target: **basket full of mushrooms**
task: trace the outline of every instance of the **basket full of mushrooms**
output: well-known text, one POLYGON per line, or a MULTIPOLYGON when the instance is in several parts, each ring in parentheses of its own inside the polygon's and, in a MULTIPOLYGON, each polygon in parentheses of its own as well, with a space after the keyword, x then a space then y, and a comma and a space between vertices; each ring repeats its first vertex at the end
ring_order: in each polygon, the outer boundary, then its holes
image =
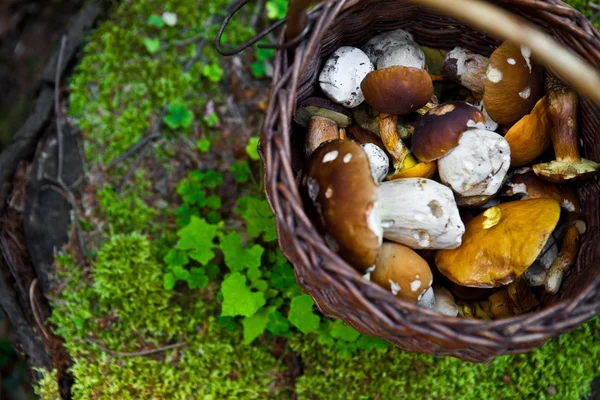
POLYGON ((277 51, 272 94, 260 148, 265 165, 265 190, 277 220, 280 246, 295 268, 297 281, 326 315, 341 318, 364 334, 380 336, 404 349, 483 362, 501 354, 525 352, 576 326, 600 312, 600 231, 598 174, 600 155, 600 35, 582 15, 558 0, 481 1, 473 0, 344 0, 320 4, 306 15, 307 0, 291 0, 286 29, 280 43, 296 38, 294 46, 277 51))

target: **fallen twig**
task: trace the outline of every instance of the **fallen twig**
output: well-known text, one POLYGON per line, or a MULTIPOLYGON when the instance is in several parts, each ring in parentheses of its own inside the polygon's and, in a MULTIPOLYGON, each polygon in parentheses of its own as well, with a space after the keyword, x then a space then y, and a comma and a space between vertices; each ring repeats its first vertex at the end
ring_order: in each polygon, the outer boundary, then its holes
POLYGON ((101 350, 106 352, 112 355, 118 356, 129 357, 141 356, 153 354, 169 350, 182 347, 187 345, 187 342, 181 342, 157 348, 132 352, 125 352, 115 351, 107 348, 95 342, 90 339, 84 339, 84 341, 96 347, 101 350))
POLYGON ((30 306, 34 316, 35 321, 46 339, 50 339, 51 335, 47 330, 47 328, 42 321, 38 308, 35 297, 35 290, 37 286, 38 281, 36 277, 31 283, 29 289, 29 294, 30 306))

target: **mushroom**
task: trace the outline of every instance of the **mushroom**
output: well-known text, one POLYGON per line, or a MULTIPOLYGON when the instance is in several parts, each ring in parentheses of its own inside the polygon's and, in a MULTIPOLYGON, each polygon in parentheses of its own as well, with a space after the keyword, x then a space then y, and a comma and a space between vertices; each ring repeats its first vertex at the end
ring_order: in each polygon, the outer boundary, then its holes
POLYGON ((464 132, 460 138, 459 145, 446 155, 438 160, 438 168, 441 181, 463 197, 482 196, 481 201, 485 202, 484 196, 490 198, 499 190, 503 183, 510 164, 510 147, 506 140, 501 136, 493 132, 482 129, 471 129, 464 132))
POLYGON ((568 229, 563 237, 560 250, 556 258, 548 270, 544 284, 546 292, 553 295, 557 293, 561 285, 564 275, 571 267, 575 263, 580 245, 579 236, 585 233, 585 225, 575 223, 575 224, 568 229))
POLYGON ((379 120, 379 130, 381 138, 392 159, 393 169, 388 178, 388 180, 403 178, 419 177, 430 178, 437 172, 437 164, 434 162, 420 162, 416 160, 408 148, 399 137, 396 127, 398 118, 396 115, 381 113, 378 118, 379 120))
POLYGON ((413 42, 405 42, 400 45, 389 49, 377 60, 377 70, 368 73, 360 84, 366 102, 380 113, 404 115, 414 112, 428 103, 433 96, 433 86, 431 78, 424 68, 425 57, 419 46, 413 42))
POLYGON ((435 298, 433 309, 445 315, 454 317, 458 315, 458 307, 456 302, 451 292, 442 286, 438 285, 433 285, 434 300, 435 298))
POLYGON ((531 310, 539 305, 538 300, 523 280, 520 279, 516 281, 490 295, 488 299, 476 302, 470 302, 458 301, 459 309, 466 318, 499 319, 522 314, 531 310))
POLYGON ((390 290, 394 296, 405 300, 414 304, 421 300, 424 294, 431 286, 433 279, 431 270, 427 262, 413 250, 405 246, 396 243, 388 242, 384 242, 379 253, 375 267, 370 273, 370 280, 379 285, 390 290))
POLYGON ((375 144, 371 143, 367 143, 365 144, 361 144, 361 146, 367 155, 369 162, 370 167, 374 181, 379 184, 384 181, 388 173, 390 160, 383 149, 375 144))
POLYGON ((375 263, 382 236, 390 240, 415 248, 454 248, 460 245, 464 227, 450 189, 432 180, 409 178, 385 182, 377 187, 371 173, 366 153, 357 143, 347 140, 333 140, 322 145, 313 153, 304 170, 301 180, 301 191, 308 214, 313 215, 318 230, 324 233, 330 246, 360 271, 365 271, 375 263))
POLYGON ((340 131, 335 121, 325 117, 313 116, 309 121, 307 129, 307 133, 305 138, 304 151, 305 155, 308 157, 323 143, 332 140, 340 138, 340 131))
POLYGON ((510 128, 504 137, 510 146, 511 152, 511 167, 519 167, 530 163, 536 159, 544 153, 550 145, 551 141, 550 136, 550 126, 547 114, 547 102, 545 96, 537 102, 530 114, 526 115, 510 128))
POLYGON ((478 101, 473 101, 471 104, 475 107, 480 111, 481 111, 484 116, 485 120, 484 125, 485 129, 489 130, 490 131, 496 131, 500 125, 490 117, 486 109, 483 101, 481 100, 476 100, 478 101))
POLYGON ((379 58, 393 48, 397 47, 397 46, 406 42, 413 42, 413 36, 408 32, 399 28, 397 30, 386 32, 373 37, 361 48, 375 66, 379 58))
POLYGON ((336 122, 337 126, 341 128, 347 128, 352 122, 352 114, 346 108, 334 103, 327 99, 315 97, 311 97, 299 103, 294 115, 294 120, 300 125, 305 128, 307 127, 310 120, 313 116, 318 116, 328 118, 336 122))
POLYGON ((497 48, 491 55, 485 77, 483 101, 491 118, 499 124, 511 124, 517 121, 532 110, 538 100, 543 96, 543 71, 531 60, 531 51, 524 46, 520 46, 506 40, 502 45, 497 48))
POLYGON ((461 47, 456 47, 447 54, 442 67, 442 71, 447 77, 472 91, 476 97, 481 98, 484 91, 484 82, 489 61, 488 58, 461 47))
MULTIPOLYGON (((362 128, 377 136, 380 136, 379 127, 379 113, 365 102, 351 110, 352 114, 357 124, 362 128)), ((414 113, 407 115, 398 117, 397 129, 399 137, 403 140, 409 139, 413 134, 418 119, 427 113, 431 109, 438 106, 432 100, 423 107, 414 113)))
POLYGON ((578 94, 553 77, 547 77, 546 85, 548 108, 548 117, 550 122, 551 134, 556 160, 551 162, 534 165, 533 169, 536 174, 542 178, 554 182, 564 182, 585 179, 594 175, 600 167, 598 163, 580 157, 577 129, 578 127, 577 120, 578 94))
POLYGON ((334 102, 349 108, 355 107, 362 103, 365 98, 361 89, 361 82, 365 76, 374 70, 374 66, 364 52, 357 48, 347 46, 343 46, 336 50, 326 62, 319 76, 319 84, 326 96, 334 102))
POLYGON ((518 278, 535 261, 558 222, 560 215, 560 206, 554 199, 542 198, 503 203, 490 208, 467 223, 462 246, 456 249, 437 251, 435 261, 440 272, 458 285, 485 288, 489 288, 508 284, 518 278))

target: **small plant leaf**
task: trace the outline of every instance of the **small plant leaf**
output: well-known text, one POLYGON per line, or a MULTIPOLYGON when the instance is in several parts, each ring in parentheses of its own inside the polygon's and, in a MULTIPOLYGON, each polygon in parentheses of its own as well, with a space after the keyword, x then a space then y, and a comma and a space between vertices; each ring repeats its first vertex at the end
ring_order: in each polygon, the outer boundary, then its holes
POLYGON ((267 66, 265 62, 263 61, 255 61, 251 63, 251 71, 252 75, 256 78, 261 78, 265 76, 267 71, 267 66))
POLYGON ((264 233, 264 240, 268 242, 275 240, 277 236, 274 216, 266 200, 252 197, 247 197, 239 199, 245 201, 245 209, 240 213, 246 222, 247 233, 251 236, 256 238, 257 237, 264 233))
POLYGON ((176 278, 175 277, 172 273, 169 272, 163 275, 163 285, 166 291, 167 290, 172 290, 174 287, 176 282, 176 278))
POLYGON ((251 159, 256 161, 261 159, 258 153, 258 149, 259 137, 251 137, 249 140, 248 144, 245 149, 248 155, 251 159))
POLYGON ((320 317, 314 314, 312 310, 314 305, 314 302, 310 296, 303 294, 292 299, 288 316, 289 321, 303 333, 308 333, 317 330, 319 327, 320 321, 320 317))
POLYGON ((252 292, 246 285, 246 278, 238 272, 235 272, 226 277, 222 283, 221 290, 223 295, 222 316, 237 316, 239 315, 249 317, 255 314, 266 302, 263 293, 257 292, 252 292))
POLYGON ((253 341, 265 331, 268 323, 270 315, 275 309, 274 307, 265 307, 256 312, 252 317, 247 317, 242 320, 244 340, 243 340, 245 344, 249 344, 253 341))
POLYGON ((156 53, 160 47, 160 40, 158 39, 148 38, 144 38, 143 41, 144 45, 149 53, 152 54, 156 53))
POLYGON ((211 144, 210 140, 206 139, 201 139, 196 142, 196 146, 199 152, 200 151, 201 153, 205 153, 208 152, 210 150, 211 144))
POLYGON ((360 334, 353 328, 344 324, 341 320, 336 320, 333 324, 331 328, 331 336, 335 338, 343 340, 347 342, 355 342, 359 338, 360 334))
POLYGON ((154 14, 150 16, 147 21, 148 25, 153 26, 159 28, 163 28, 165 24, 165 23, 161 17, 161 16, 154 14))
POLYGON ((178 234, 180 238, 176 247, 181 250, 188 250, 188 256, 193 259, 204 265, 214 257, 213 247, 214 248, 213 241, 219 229, 217 225, 208 224, 206 221, 195 216, 192 216, 188 225, 178 231, 178 234))
POLYGON ((243 248, 241 244, 241 238, 239 234, 234 232, 222 237, 220 241, 221 245, 220 246, 225 258, 225 262, 232 272, 239 271, 246 268, 258 268, 261 264, 261 258, 264 251, 263 247, 259 245, 255 245, 250 248, 243 248))

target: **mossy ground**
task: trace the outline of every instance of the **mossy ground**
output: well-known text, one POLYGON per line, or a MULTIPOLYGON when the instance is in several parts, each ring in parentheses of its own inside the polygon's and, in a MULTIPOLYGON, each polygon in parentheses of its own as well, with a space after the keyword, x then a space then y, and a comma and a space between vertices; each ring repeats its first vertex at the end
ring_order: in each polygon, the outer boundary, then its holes
MULTIPOLYGON (((323 341, 317 333, 304 334, 294 330, 284 350, 277 350, 277 341, 265 334, 251 344, 243 344, 242 332, 219 323, 220 301, 214 282, 202 290, 179 287, 169 291, 163 286, 164 256, 173 243, 176 230, 175 182, 169 182, 166 189, 157 190, 157 168, 171 180, 180 180, 188 170, 207 168, 199 156, 182 157, 188 142, 218 136, 210 121, 199 117, 210 115, 210 103, 222 104, 226 97, 218 80, 220 61, 210 43, 195 55, 196 44, 179 46, 175 43, 203 32, 211 38, 217 27, 205 25, 213 15, 220 15, 228 0, 213 0, 198 7, 197 0, 125 0, 115 7, 110 17, 90 37, 81 63, 70 80, 70 114, 83 133, 89 178, 94 184, 85 195, 87 215, 83 223, 90 246, 84 260, 68 245, 55 264, 57 289, 52 303, 54 311, 51 320, 73 358, 73 399, 246 399, 271 397, 313 399, 433 398, 448 399, 527 398, 579 399, 589 392, 591 379, 600 373, 600 319, 596 319, 526 355, 500 357, 489 363, 476 365, 447 357, 434 357, 400 351, 394 348, 344 351, 323 341), (196 116, 191 128, 165 129, 122 195, 118 193, 119 179, 134 160, 109 168, 108 164, 148 133, 167 104, 182 102, 196 116), (167 11, 175 12, 179 21, 174 27, 157 27, 149 23, 149 16, 167 11), (292 381, 284 355, 294 351, 302 362, 302 374, 292 381), (177 343, 186 343, 180 347, 147 355, 116 354, 177 343), (160 39, 160 50, 150 54, 143 39, 160 39), (191 58, 199 59, 186 73, 183 68, 191 58)), ((35 389, 44 400, 57 398, 56 374, 48 371, 35 389)), ((250 33, 249 28, 237 24, 228 40, 235 43, 250 33)), ((224 222, 235 227, 241 223, 231 216, 224 222)), ((240 187, 235 196, 251 189, 240 187)), ((224 160, 228 170, 233 160, 224 160)))

